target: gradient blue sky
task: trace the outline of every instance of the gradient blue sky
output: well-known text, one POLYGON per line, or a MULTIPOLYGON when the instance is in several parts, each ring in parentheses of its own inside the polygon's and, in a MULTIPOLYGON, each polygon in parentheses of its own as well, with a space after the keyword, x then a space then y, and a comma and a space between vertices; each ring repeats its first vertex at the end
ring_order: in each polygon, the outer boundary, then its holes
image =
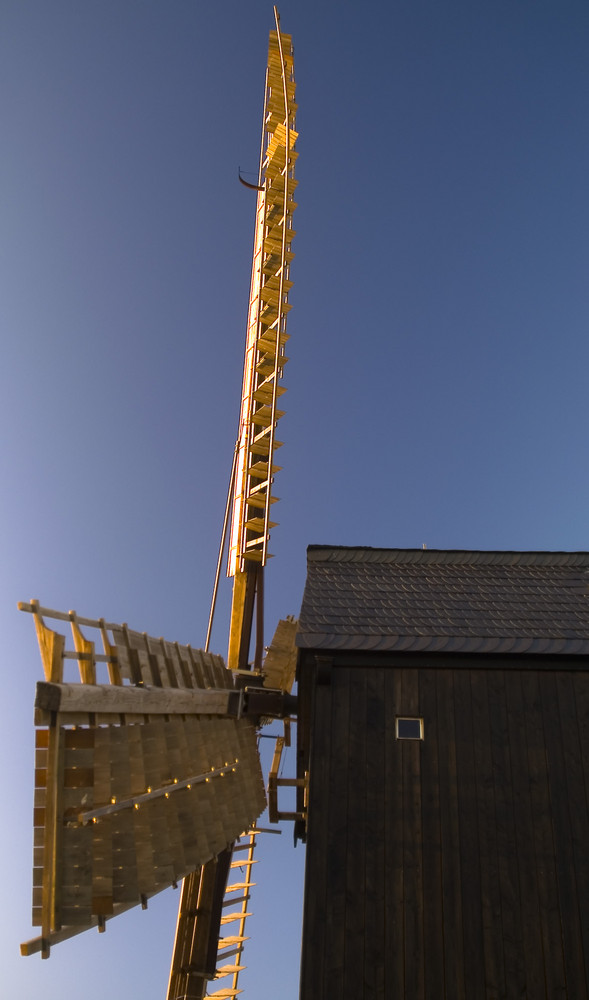
MULTIPOLYGON (((5 988, 25 998, 164 996, 178 897, 171 891, 141 911, 56 948, 49 962, 18 957, 18 942, 29 937, 34 684, 42 672, 31 619, 16 612, 16 602, 35 596, 48 606, 99 616, 194 645, 203 644, 223 506, 237 423, 255 197, 237 183, 237 170, 256 173, 271 3, 254 0, 4 0, 0 14, 1 174, 0 285, 2 465, 0 610, 4 676, 1 961, 5 988)), ((440 548, 589 549, 587 442, 589 203, 589 6, 585 0, 409 0, 402 3, 283 0, 282 27, 293 35, 299 106, 299 183, 286 399, 275 528, 268 576, 267 627, 300 607, 308 543, 440 548)), ((300 895, 304 850, 293 851, 289 827, 281 837, 269 837, 258 877, 243 986, 258 1000, 297 998, 300 895)), ((229 592, 224 585, 212 648, 225 653, 229 592)))

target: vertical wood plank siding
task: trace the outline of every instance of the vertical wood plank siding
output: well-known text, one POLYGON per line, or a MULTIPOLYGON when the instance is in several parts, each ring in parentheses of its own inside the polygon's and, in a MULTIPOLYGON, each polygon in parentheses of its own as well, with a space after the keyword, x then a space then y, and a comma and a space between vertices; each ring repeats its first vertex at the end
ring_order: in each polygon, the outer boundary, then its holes
POLYGON ((338 666, 337 657, 318 685, 309 659, 303 662, 299 682, 304 698, 313 685, 313 710, 310 725, 310 776, 301 986, 301 1000, 399 998, 413 1000, 583 1000, 589 996, 589 673, 576 669, 535 669, 466 667, 416 668, 369 665, 362 667, 338 666), (424 741, 396 740, 395 716, 423 716, 424 741))

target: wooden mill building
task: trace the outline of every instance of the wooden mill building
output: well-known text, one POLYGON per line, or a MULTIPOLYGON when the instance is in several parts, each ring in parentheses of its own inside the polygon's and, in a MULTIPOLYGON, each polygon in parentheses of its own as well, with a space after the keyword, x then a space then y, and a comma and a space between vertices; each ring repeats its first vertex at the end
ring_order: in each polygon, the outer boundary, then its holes
POLYGON ((299 821, 297 832, 307 843, 301 990, 302 1000, 380 998, 426 1000, 584 1000, 589 988, 589 553, 450 551, 311 547, 298 636, 299 726, 298 777, 309 776, 307 821, 299 821))

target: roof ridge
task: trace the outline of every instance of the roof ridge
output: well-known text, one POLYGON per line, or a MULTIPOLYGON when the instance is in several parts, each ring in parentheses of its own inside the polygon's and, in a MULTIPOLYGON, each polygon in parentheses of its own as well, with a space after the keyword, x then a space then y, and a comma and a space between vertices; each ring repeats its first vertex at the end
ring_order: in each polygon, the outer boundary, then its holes
POLYGON ((307 549, 307 562, 401 563, 463 565, 546 566, 580 566, 589 568, 589 551, 495 550, 447 549, 414 549, 310 545, 307 549))

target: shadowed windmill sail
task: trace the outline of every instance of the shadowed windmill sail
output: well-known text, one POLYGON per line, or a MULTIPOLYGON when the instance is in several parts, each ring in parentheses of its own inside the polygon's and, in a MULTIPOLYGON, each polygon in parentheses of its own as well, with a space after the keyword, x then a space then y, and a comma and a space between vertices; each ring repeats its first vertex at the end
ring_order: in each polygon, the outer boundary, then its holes
POLYGON ((41 937, 22 945, 23 954, 49 954, 50 946, 93 926, 104 929, 105 920, 148 899, 220 853, 255 821, 266 806, 254 722, 243 714, 243 696, 219 656, 150 637, 121 626, 45 609, 36 602, 19 607, 34 614, 46 679, 38 684, 35 709, 36 737, 33 923, 41 927, 41 937), (66 649, 66 636, 47 628, 44 617, 70 621, 75 650, 66 649), (77 660, 79 682, 69 679, 66 667, 77 660), (95 653, 95 641, 86 637, 95 630, 105 652, 95 653), (100 670, 108 671, 110 683, 100 683, 100 670))
POLYGON ((270 32, 256 214, 254 247, 239 428, 225 528, 232 510, 227 574, 234 578, 227 667, 219 655, 201 650, 131 630, 126 626, 41 607, 37 600, 18 605, 34 617, 45 676, 38 686, 35 709, 36 739, 34 836, 33 924, 41 929, 40 936, 21 945, 22 954, 48 957, 52 946, 93 926, 104 932, 108 920, 134 906, 146 907, 150 896, 184 879, 167 999, 237 996, 256 840, 260 831, 255 825, 266 804, 257 740, 258 729, 271 718, 288 719, 295 704, 289 693, 294 679, 294 620, 282 621, 269 651, 267 677, 263 660, 263 574, 268 555, 276 451, 280 444, 276 437, 285 353, 294 200, 295 90, 292 39, 281 32, 275 7, 276 30, 270 32), (68 623, 71 636, 49 627, 46 620, 68 623), (253 620, 257 621, 254 664, 249 655, 253 620), (209 980, 217 979, 213 992, 206 993, 209 980))

